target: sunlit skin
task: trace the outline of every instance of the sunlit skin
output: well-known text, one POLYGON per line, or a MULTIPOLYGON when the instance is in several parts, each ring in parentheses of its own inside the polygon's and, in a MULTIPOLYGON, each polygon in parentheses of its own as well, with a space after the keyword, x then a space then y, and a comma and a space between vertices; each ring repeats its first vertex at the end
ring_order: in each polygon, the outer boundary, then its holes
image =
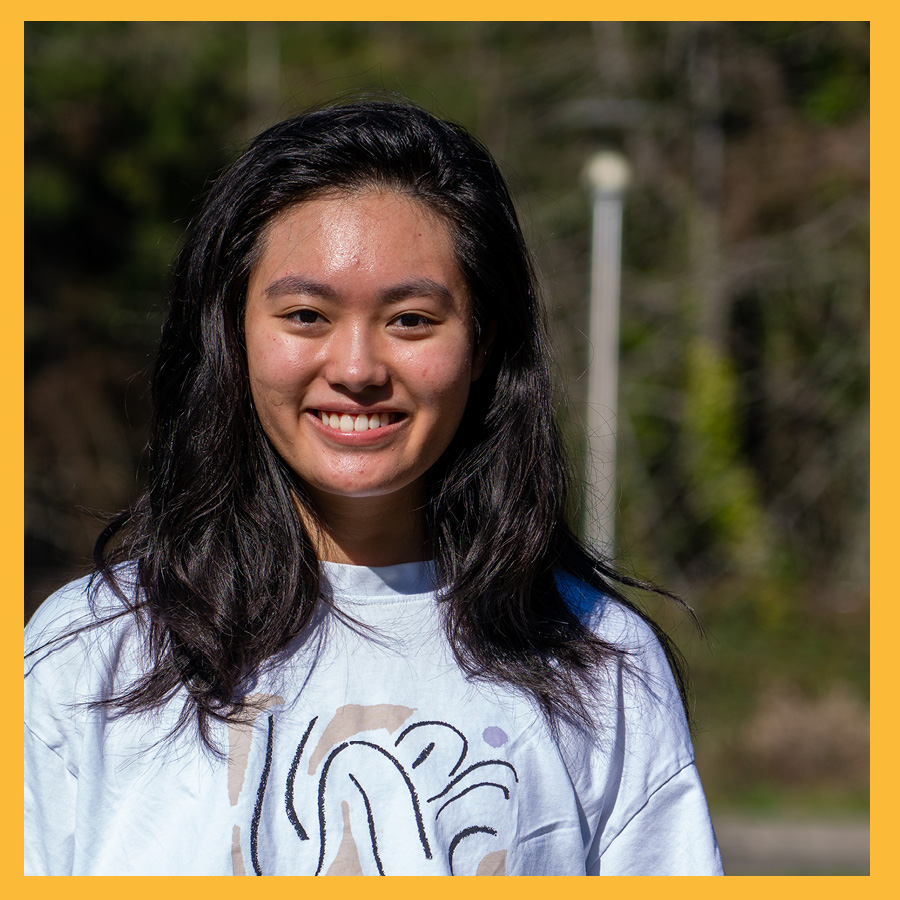
POLYGON ((324 532, 313 531, 322 559, 375 566, 423 559, 427 555, 419 511, 423 478, 449 444, 461 420, 472 383, 482 372, 486 349, 475 345, 470 299, 446 225, 419 202, 391 191, 323 196, 291 207, 269 226, 249 283, 245 322, 247 358, 253 400, 263 428, 278 452, 304 483, 325 525, 324 532))

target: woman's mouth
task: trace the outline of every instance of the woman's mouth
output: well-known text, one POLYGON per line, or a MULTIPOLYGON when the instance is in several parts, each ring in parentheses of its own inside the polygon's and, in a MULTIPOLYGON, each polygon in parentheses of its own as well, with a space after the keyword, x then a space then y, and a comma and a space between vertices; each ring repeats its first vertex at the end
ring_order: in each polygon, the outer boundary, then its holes
POLYGON ((324 425, 329 428, 343 433, 360 432, 374 430, 396 422, 403 418, 404 414, 397 412, 366 413, 354 414, 331 412, 324 410, 315 410, 314 414, 318 416, 324 425))

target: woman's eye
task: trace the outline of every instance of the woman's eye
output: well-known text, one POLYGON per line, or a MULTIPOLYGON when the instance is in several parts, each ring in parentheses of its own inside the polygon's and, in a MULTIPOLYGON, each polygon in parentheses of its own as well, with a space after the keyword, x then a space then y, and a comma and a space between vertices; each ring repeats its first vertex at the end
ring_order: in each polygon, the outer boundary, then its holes
POLYGON ((411 329, 427 327, 432 324, 431 320, 420 314, 412 313, 405 313, 395 318, 393 323, 404 329, 411 329))
POLYGON ((312 309, 300 309, 290 313, 288 318, 300 324, 314 324, 320 321, 324 321, 324 317, 318 312, 312 309))

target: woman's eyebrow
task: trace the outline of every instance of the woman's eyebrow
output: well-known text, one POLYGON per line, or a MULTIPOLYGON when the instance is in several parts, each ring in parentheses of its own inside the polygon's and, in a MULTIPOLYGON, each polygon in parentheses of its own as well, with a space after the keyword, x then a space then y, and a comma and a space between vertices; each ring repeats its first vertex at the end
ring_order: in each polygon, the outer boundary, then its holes
POLYGON ((404 282, 388 289, 381 294, 382 301, 386 303, 399 301, 416 296, 422 297, 431 296, 443 301, 452 302, 453 295, 449 288, 444 284, 427 277, 419 277, 404 282))
MULTIPOLYGON (((273 281, 263 291, 268 299, 288 295, 306 295, 332 300, 340 299, 340 293, 329 285, 306 276, 295 274, 288 274, 273 281)), ((379 294, 379 300, 385 304, 404 300, 415 296, 424 297, 431 296, 445 302, 452 302, 453 296, 451 291, 445 284, 425 276, 411 279, 386 289, 379 294)))
POLYGON ((337 299, 338 294, 332 287, 308 277, 296 274, 288 274, 277 279, 269 284, 264 290, 265 296, 270 299, 279 296, 300 294, 321 297, 327 299, 337 299))

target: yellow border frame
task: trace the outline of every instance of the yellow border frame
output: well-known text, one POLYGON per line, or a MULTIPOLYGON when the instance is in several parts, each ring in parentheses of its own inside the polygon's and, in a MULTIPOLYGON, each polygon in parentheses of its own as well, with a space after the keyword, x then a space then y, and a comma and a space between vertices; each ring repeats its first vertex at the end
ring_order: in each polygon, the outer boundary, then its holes
MULTIPOLYGON (((889 717, 891 682, 887 666, 888 636, 897 624, 896 604, 888 598, 888 562, 892 550, 891 521, 898 499, 895 452, 900 429, 890 411, 896 371, 891 364, 899 304, 888 301, 886 266, 891 222, 900 202, 896 172, 888 169, 895 147, 896 74, 887 73, 889 54, 896 51, 898 13, 871 10, 871 4, 850 10, 845 2, 740 4, 744 17, 716 2, 615 4, 560 1, 551 8, 536 2, 458 2, 437 9, 407 2, 346 3, 331 20, 544 20, 585 20, 611 17, 619 11, 629 20, 696 20, 730 18, 818 20, 867 20, 872 22, 873 181, 878 185, 873 197, 873 318, 877 327, 872 328, 872 480, 878 485, 872 500, 872 515, 873 655, 872 704, 873 714, 871 875, 855 878, 872 884, 851 886, 832 877, 804 877, 799 884, 778 876, 769 890, 814 892, 824 897, 848 890, 883 890, 900 880, 891 870, 892 813, 900 799, 889 755, 895 736, 889 717)), ((114 20, 123 18, 173 21, 247 19, 246 3, 162 2, 123 5, 97 1, 75 5, 49 1, 12 7, 3 16, 1 65, 13 131, 22 140, 5 144, 7 183, 23 198, 23 22, 39 20, 114 20)), ((18 299, 24 295, 22 224, 9 228, 3 246, 10 299, 2 338, 3 400, 14 421, 23 421, 23 308, 18 299)), ((24 587, 21 550, 23 529, 12 511, 22 509, 24 456, 21 441, 5 448, 2 508, 8 511, 4 521, 3 566, 17 612, 24 587)), ((13 889, 37 898, 54 889, 49 884, 22 876, 22 837, 18 791, 12 790, 3 857, 13 889)), ((723 892, 736 897, 755 897, 760 888, 754 876, 687 884, 681 881, 658 886, 645 878, 625 890, 639 895, 723 892)), ((563 886, 533 877, 525 883, 494 882, 476 889, 518 898, 524 893, 535 896, 563 886)), ((266 2, 252 8, 258 19, 292 21, 309 8, 296 3, 266 2)), ((410 880, 385 882, 376 879, 365 884, 366 894, 394 898, 397 893, 418 896, 422 886, 410 880)), ((20 639, 10 633, 3 637, 3 667, 10 685, 17 680, 20 639)), ((17 785, 22 764, 18 740, 5 744, 1 758, 17 785)), ((107 881, 70 885, 65 890, 111 896, 123 888, 107 881)), ((316 882, 315 893, 348 897, 362 886, 316 882)), ((577 880, 565 886, 567 894, 602 890, 594 882, 577 880)), ((145 887, 133 881, 126 887, 130 896, 165 889, 156 881, 145 887)), ((201 888, 226 894, 245 889, 246 880, 201 888)), ((438 880, 428 888, 429 893, 452 893, 452 882, 438 880)), ((277 883, 265 889, 293 897, 297 887, 277 883)))

